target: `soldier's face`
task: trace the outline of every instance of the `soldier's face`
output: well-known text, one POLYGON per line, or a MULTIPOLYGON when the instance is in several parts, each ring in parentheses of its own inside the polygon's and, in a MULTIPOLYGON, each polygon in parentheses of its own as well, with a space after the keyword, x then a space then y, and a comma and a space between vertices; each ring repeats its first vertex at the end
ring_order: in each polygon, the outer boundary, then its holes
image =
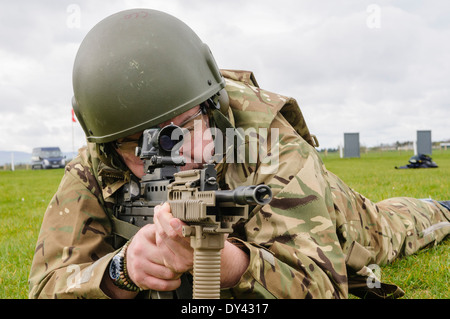
POLYGON ((142 135, 142 132, 140 132, 127 137, 116 141, 116 144, 121 146, 116 148, 117 153, 121 156, 127 166, 133 173, 135 175, 141 179, 144 174, 144 168, 143 161, 139 157, 135 155, 135 150, 139 140, 142 135))
POLYGON ((183 145, 180 149, 180 155, 184 156, 187 165, 181 167, 181 170, 186 170, 203 167, 203 164, 207 162, 214 155, 213 141, 211 133, 209 129, 208 120, 207 116, 201 113, 199 105, 192 109, 161 124, 158 126, 163 127, 171 123, 179 126, 184 129, 185 132, 183 145))
MULTIPOLYGON (((181 167, 181 170, 187 170, 195 168, 199 168, 211 158, 214 152, 212 135, 208 128, 208 121, 207 116, 199 112, 200 107, 198 106, 177 116, 170 120, 160 124, 159 126, 162 127, 172 123, 186 129, 186 133, 184 137, 184 143, 180 150, 180 155, 184 156, 187 165, 181 167)), ((133 147, 134 141, 137 142, 142 134, 142 132, 118 140, 117 143, 124 146, 116 149, 118 153, 123 159, 128 168, 138 177, 141 178, 145 175, 143 161, 135 155, 135 146, 133 147), (127 143, 131 147, 126 147, 127 143)))

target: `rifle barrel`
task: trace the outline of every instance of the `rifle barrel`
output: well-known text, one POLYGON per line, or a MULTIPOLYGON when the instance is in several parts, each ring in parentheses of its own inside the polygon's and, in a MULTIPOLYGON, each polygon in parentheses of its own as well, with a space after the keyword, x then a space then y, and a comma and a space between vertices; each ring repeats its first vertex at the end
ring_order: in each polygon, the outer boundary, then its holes
POLYGON ((254 204, 264 205, 270 202, 272 198, 272 192, 269 186, 263 185, 253 185, 251 186, 240 186, 233 190, 219 190, 215 192, 217 202, 233 202, 237 204, 243 205, 247 205, 254 204))

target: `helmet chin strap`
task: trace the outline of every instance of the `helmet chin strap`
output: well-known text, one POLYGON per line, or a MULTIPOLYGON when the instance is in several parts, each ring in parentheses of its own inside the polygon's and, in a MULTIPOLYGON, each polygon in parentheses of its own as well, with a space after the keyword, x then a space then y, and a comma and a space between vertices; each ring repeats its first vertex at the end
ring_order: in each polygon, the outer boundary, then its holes
MULTIPOLYGON (((204 114, 208 114, 209 119, 213 122, 214 126, 220 129, 224 135, 227 128, 234 128, 233 124, 230 121, 224 114, 221 107, 220 99, 221 91, 216 94, 204 102, 200 104, 201 109, 204 114)), ((226 111, 228 111, 228 105, 226 105, 226 111)), ((223 90, 225 93, 226 95, 226 90, 223 90)))
POLYGON ((227 134, 227 130, 233 130, 233 134, 236 138, 233 143, 234 153, 236 157, 237 151, 237 146, 244 144, 244 138, 231 122, 227 116, 229 108, 227 92, 223 89, 215 95, 204 102, 200 105, 202 110, 204 114, 208 114, 209 120, 213 123, 215 127, 221 131, 223 139, 222 143, 219 143, 215 137, 214 140, 215 145, 214 150, 214 154, 213 156, 214 162, 218 162, 218 159, 223 158, 228 149, 226 134, 227 134), (221 148, 224 154, 218 154, 217 150, 221 148), (223 102, 223 106, 222 107, 221 102, 223 102))

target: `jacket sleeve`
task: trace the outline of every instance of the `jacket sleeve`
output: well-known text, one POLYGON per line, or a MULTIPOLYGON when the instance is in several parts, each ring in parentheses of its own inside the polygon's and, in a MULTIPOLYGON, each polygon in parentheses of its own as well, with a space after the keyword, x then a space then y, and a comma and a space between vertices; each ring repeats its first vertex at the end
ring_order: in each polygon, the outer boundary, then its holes
POLYGON ((84 166, 80 161, 68 164, 63 178, 45 213, 37 243, 29 277, 29 298, 108 298, 100 288, 100 283, 111 258, 116 253, 110 244, 111 234, 111 226, 110 221, 100 203, 98 185, 88 166, 84 166))
POLYGON ((256 185, 262 183, 271 186, 274 196, 271 203, 252 213, 244 228, 244 234, 240 234, 241 242, 250 257, 250 265, 237 285, 231 289, 231 294, 238 298, 347 298, 347 276, 344 256, 336 233, 335 214, 331 191, 325 177, 326 171, 317 152, 295 132, 286 120, 279 114, 272 123, 270 134, 278 134, 270 152, 266 151, 267 157, 260 161, 253 169, 250 165, 245 174, 236 164, 234 172, 229 180, 243 180, 242 176, 253 175, 251 182, 256 185))

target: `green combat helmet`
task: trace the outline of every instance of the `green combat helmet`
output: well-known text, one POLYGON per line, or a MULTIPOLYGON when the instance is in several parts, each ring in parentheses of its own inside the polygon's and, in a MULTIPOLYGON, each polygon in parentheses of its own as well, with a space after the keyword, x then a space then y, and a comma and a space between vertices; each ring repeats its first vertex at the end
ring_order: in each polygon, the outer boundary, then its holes
POLYGON ((107 143, 123 137, 128 136, 168 120, 213 97, 225 86, 225 82, 209 49, 187 25, 171 15, 158 11, 146 9, 136 9, 119 12, 106 18, 93 27, 81 44, 74 63, 73 76, 74 97, 72 102, 75 113, 90 143, 107 143))

